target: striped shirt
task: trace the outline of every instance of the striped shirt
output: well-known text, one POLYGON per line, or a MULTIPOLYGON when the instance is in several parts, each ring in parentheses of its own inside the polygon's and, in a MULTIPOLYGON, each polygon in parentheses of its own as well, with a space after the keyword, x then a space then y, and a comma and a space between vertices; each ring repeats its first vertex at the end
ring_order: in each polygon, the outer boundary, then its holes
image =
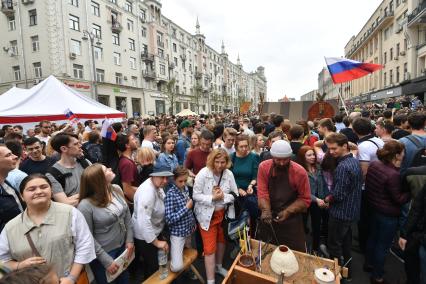
POLYGON ((330 192, 331 196, 330 215, 336 219, 344 221, 356 221, 359 219, 361 202, 361 196, 363 180, 363 177, 360 165, 357 159, 352 156, 352 153, 338 159, 338 165, 334 174, 334 183, 330 192))

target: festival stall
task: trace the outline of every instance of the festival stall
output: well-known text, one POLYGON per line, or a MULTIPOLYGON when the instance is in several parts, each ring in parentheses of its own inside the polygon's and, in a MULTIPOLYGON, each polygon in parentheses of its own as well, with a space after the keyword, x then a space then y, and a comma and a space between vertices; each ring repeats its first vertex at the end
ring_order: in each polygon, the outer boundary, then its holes
POLYGON ((59 124, 68 122, 66 112, 72 112, 77 119, 81 121, 92 119, 97 119, 100 123, 104 118, 115 119, 121 119, 125 117, 125 113, 119 111, 104 105, 72 89, 64 84, 53 76, 50 76, 37 85, 29 89, 22 89, 14 87, 0 96, 0 125, 10 124, 14 125, 18 124, 23 126, 26 129, 30 128, 42 120, 48 120, 59 124))
POLYGON ((283 284, 298 283, 303 284, 308 283, 335 284, 339 284, 342 276, 347 276, 348 271, 346 267, 342 267, 338 265, 337 259, 333 260, 323 258, 313 255, 291 250, 285 246, 281 246, 277 247, 269 243, 262 242, 252 239, 250 240, 246 239, 242 242, 247 242, 246 248, 236 258, 222 283, 223 284, 283 284))

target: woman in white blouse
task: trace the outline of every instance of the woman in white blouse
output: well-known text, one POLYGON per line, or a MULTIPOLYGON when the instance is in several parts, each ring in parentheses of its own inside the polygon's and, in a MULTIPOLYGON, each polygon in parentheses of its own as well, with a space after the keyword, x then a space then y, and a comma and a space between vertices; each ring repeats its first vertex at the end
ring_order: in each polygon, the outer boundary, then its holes
POLYGON ((238 189, 232 172, 228 168, 232 165, 229 156, 225 150, 221 148, 217 148, 212 151, 207 158, 206 166, 196 175, 193 191, 193 198, 195 202, 195 215, 199 223, 199 227, 203 242, 205 261, 205 266, 208 284, 213 284, 215 280, 215 272, 220 274, 225 277, 227 272, 222 266, 222 262, 225 249, 225 241, 222 223, 226 210, 229 218, 235 218, 235 212, 233 204, 234 200, 234 196, 238 196, 238 189))

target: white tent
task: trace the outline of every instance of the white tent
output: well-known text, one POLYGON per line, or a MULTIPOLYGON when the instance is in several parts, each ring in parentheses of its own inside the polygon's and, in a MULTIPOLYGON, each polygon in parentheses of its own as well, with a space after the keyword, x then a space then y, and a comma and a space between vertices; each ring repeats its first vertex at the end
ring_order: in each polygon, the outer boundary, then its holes
POLYGON ((189 109, 185 109, 183 110, 177 114, 175 115, 178 116, 197 116, 197 113, 194 112, 189 109))
POLYGON ((34 125, 42 120, 57 121, 67 121, 65 114, 65 110, 69 109, 78 119, 82 120, 95 119, 102 120, 106 118, 121 118, 126 117, 124 113, 104 105, 72 89, 64 84, 53 76, 50 76, 37 85, 29 89, 20 89, 15 87, 0 96, 0 124, 18 124, 23 125, 25 129, 30 125, 34 125))

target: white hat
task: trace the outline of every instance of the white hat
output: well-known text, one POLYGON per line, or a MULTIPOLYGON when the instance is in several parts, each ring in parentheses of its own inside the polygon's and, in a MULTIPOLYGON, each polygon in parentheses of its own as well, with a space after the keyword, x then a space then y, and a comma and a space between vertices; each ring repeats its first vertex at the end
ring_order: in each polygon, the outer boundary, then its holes
POLYGON ((286 158, 291 157, 292 153, 292 149, 290 145, 287 141, 283 140, 278 140, 273 143, 270 152, 273 158, 286 158))

